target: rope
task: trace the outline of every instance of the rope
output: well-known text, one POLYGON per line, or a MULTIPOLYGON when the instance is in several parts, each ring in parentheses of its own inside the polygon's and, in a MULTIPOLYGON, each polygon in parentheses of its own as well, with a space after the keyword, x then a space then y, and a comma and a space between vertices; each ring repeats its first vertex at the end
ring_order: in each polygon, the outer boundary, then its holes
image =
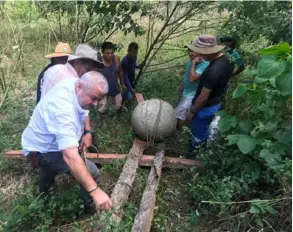
POLYGON ((147 102, 145 114, 146 114, 146 118, 145 123, 146 134, 147 142, 152 143, 154 143, 156 135, 157 135, 158 129, 158 124, 159 124, 163 106, 163 101, 159 99, 158 99, 160 104, 159 106, 159 110, 157 115, 156 118, 153 128, 152 134, 149 137, 149 127, 147 126, 148 120, 148 105, 150 101, 147 102))
MULTIPOLYGON (((85 148, 81 154, 82 158, 84 161, 88 170, 89 172, 89 170, 86 157, 86 152, 87 154, 86 150, 85 148)), ((96 147, 93 145, 90 146, 94 148, 95 148, 97 152, 97 155, 99 155, 98 152, 99 154, 97 147, 96 147)))

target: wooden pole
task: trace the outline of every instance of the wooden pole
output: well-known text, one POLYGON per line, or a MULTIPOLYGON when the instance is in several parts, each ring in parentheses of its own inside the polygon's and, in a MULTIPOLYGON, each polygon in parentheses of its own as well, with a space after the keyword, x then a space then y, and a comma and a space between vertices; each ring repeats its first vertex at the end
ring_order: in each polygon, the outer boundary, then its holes
POLYGON ((132 185, 136 175, 136 170, 138 166, 138 163, 142 155, 144 150, 147 146, 147 143, 136 139, 135 140, 132 147, 130 151, 126 162, 121 173, 117 183, 116 184, 112 192, 111 197, 112 202, 113 206, 113 212, 114 210, 113 219, 118 223, 119 223, 121 219, 121 214, 122 208, 127 200, 129 195, 132 188, 132 185))
POLYGON ((164 144, 161 144, 161 148, 156 152, 153 165, 149 174, 145 189, 142 197, 139 211, 136 216, 135 219, 131 232, 149 232, 151 228, 153 217, 156 199, 156 193, 161 175, 162 166, 163 162, 163 158, 165 153, 164 146, 164 144))

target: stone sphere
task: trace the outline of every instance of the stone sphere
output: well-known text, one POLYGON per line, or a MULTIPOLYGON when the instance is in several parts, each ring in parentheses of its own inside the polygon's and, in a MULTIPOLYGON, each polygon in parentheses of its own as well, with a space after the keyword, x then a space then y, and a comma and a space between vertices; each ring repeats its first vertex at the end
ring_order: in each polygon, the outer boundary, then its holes
POLYGON ((158 142, 162 141, 176 130, 176 124, 177 120, 175 114, 174 108, 168 103, 159 99, 151 99, 141 103, 137 105, 132 114, 131 122, 133 130, 137 135, 139 137, 144 140, 149 141, 153 141, 158 142))

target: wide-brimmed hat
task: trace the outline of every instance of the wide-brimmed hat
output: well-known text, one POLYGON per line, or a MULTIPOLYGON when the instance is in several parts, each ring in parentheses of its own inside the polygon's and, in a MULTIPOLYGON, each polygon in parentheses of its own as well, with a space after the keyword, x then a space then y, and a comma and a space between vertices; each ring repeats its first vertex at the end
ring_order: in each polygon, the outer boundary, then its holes
POLYGON ((72 52, 70 47, 68 43, 59 42, 56 46, 55 48, 55 52, 47 55, 44 57, 49 58, 53 58, 58 57, 69 56, 72 52))
POLYGON ((211 35, 200 35, 197 39, 192 41, 190 44, 186 45, 186 47, 187 47, 193 51, 200 54, 212 54, 217 53, 221 51, 225 48, 225 46, 219 45, 217 44, 217 40, 215 36, 211 35))
POLYGON ((68 60, 69 61, 79 59, 89 59, 93 61, 96 65, 98 69, 99 68, 101 69, 105 67, 103 63, 104 62, 99 61, 98 58, 98 50, 86 44, 79 44, 76 49, 75 53, 71 55, 69 55, 68 60))

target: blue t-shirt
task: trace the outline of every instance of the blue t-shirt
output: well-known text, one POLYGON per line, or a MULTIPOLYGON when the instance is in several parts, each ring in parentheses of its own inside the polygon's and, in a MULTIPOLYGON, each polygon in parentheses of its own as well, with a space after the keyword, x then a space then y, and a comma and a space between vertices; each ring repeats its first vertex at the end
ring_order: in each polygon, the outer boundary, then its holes
POLYGON ((124 56, 121 62, 121 67, 123 72, 124 82, 128 91, 129 90, 133 87, 133 85, 135 78, 135 70, 137 67, 136 60, 132 59, 130 59, 127 55, 125 56, 124 56))
POLYGON ((238 68, 244 65, 244 61, 242 57, 239 53, 234 50, 231 53, 227 51, 224 52, 225 55, 229 58, 231 63, 234 64, 236 64, 238 68))
MULTIPOLYGON (((186 68, 183 79, 183 85, 184 87, 183 96, 194 96, 196 92, 198 86, 199 80, 192 82, 189 81, 189 74, 192 63, 192 62, 190 59, 186 66, 186 68)), ((202 74, 204 70, 208 67, 209 63, 208 61, 202 60, 202 62, 196 65, 195 68, 195 72, 200 75, 202 74)))

